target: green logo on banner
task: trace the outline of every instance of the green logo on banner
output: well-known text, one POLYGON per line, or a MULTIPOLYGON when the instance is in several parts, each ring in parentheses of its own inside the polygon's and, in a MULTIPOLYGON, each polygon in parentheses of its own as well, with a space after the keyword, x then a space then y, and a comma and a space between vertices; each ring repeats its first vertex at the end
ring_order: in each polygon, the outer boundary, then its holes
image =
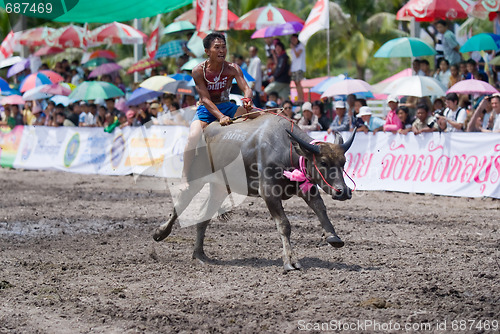
POLYGON ((40 18, 48 20, 53 20, 70 11, 78 4, 79 0, 40 0, 36 1, 18 0, 4 0, 3 2, 5 10, 8 14, 21 15, 40 18))
POLYGON ((69 168, 75 159, 79 150, 80 142, 79 134, 75 133, 71 138, 68 143, 64 154, 64 166, 68 168, 69 168))

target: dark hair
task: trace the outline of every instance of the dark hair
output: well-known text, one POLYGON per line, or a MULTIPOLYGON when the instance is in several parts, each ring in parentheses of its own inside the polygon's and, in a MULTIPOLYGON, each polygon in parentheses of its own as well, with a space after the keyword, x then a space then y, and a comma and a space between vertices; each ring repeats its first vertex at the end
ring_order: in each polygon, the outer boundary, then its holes
POLYGON ((410 124, 412 123, 410 119, 409 109, 407 107, 403 106, 399 107, 398 107, 397 111, 402 110, 406 115, 405 125, 406 124, 410 124))
POLYGON ((279 96, 279 94, 275 91, 270 92, 268 95, 271 96, 275 96, 277 99, 279 96))
POLYGON ((436 25, 440 24, 446 27, 447 26, 447 22, 445 20, 441 19, 437 21, 436 24, 436 25))
POLYGON ((428 60, 424 59, 422 59, 421 61, 420 59, 420 64, 425 64, 429 66, 430 66, 430 64, 428 60))
POLYGON ((459 99, 457 94, 455 93, 448 93, 445 98, 446 100, 455 101, 453 102, 458 102, 459 99))
POLYGON ((471 58, 467 60, 466 63, 466 64, 470 64, 474 66, 478 65, 477 64, 477 62, 473 59, 471 58))
POLYGON ((285 100, 282 104, 281 107, 284 107, 285 104, 291 104, 293 107, 293 103, 289 100, 285 100))
POLYGON ((203 40, 203 45, 205 49, 210 49, 210 48, 212 44, 215 39, 221 39, 226 45, 226 40, 224 35, 220 33, 214 32, 216 33, 211 33, 206 36, 203 40))
POLYGON ((59 112, 55 114, 57 115, 55 116, 61 116, 65 117, 64 113, 63 112, 59 112))
POLYGON ((441 58, 438 63, 439 66, 442 62, 444 62, 449 66, 450 65, 448 60, 444 59, 446 58, 441 58))
POLYGON ((92 108, 97 109, 97 105, 95 104, 89 104, 89 107, 92 108))
POLYGON ((358 98, 354 101, 356 101, 360 102, 362 106, 367 106, 367 104, 366 99, 362 98, 358 98))
POLYGON ((280 41, 276 43, 275 42, 275 47, 278 46, 280 46, 284 51, 285 49, 285 48, 284 44, 280 41))
MULTIPOLYGON (((429 109, 427 105, 427 104, 422 103, 417 105, 417 110, 420 109, 424 109, 427 113, 429 109)), ((399 109, 403 108, 404 107, 400 107, 399 109)))
POLYGON ((64 109, 66 107, 62 104, 60 103, 55 106, 56 108, 60 108, 64 109))
POLYGON ((314 106, 318 106, 320 109, 320 113, 323 114, 323 109, 324 111, 323 107, 324 107, 322 102, 320 101, 314 101, 312 104, 313 108, 314 106))
POLYGON ((176 108, 177 110, 180 109, 179 103, 175 102, 172 102, 172 106, 176 108))

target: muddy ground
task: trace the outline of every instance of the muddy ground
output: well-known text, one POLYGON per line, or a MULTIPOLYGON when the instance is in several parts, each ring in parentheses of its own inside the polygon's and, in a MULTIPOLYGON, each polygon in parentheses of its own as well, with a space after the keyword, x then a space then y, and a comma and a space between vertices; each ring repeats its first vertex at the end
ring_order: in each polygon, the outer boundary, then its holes
POLYGON ((295 198, 285 204, 292 226, 292 244, 304 270, 283 274, 281 255, 282 250, 277 231, 261 199, 248 199, 234 211, 230 221, 214 221, 207 231, 205 251, 214 261, 203 265, 191 259, 195 231, 193 227, 183 228, 177 225, 170 237, 159 243, 153 241, 152 235, 156 227, 166 219, 172 207, 171 199, 157 178, 144 178, 135 183, 133 177, 91 176, 57 172, 24 171, 0 169, 0 333, 258 333, 262 332, 283 333, 334 329, 340 327, 346 332, 399 332, 403 330, 433 332, 492 332, 500 319, 500 201, 385 192, 356 192, 351 201, 335 202, 325 196, 330 217, 346 246, 336 250, 322 241, 318 221, 302 200, 295 198))

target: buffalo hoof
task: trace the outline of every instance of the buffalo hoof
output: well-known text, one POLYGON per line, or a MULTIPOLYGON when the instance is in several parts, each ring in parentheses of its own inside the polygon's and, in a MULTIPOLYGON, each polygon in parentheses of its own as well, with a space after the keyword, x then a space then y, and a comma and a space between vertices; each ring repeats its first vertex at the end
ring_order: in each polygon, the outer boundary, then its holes
POLYGON ((301 270, 302 268, 301 264, 298 262, 296 262, 292 264, 288 263, 284 264, 284 271, 287 272, 297 270, 301 270))
POLYGON ((202 264, 204 264, 211 261, 212 260, 208 257, 206 255, 204 252, 194 252, 192 256, 192 259, 197 260, 202 264))
POLYGON ((344 246, 344 242, 337 236, 335 236, 331 235, 326 238, 326 241, 332 246, 336 248, 340 248, 344 246))
POLYGON ((153 236, 153 239, 158 242, 164 240, 171 232, 172 228, 168 226, 166 228, 162 227, 159 227, 155 232, 153 236))

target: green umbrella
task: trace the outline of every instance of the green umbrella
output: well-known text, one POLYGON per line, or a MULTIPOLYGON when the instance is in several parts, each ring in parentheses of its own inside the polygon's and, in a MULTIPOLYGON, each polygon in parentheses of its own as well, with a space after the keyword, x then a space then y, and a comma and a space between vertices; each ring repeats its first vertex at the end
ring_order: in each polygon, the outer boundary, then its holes
POLYGON ((99 66, 103 64, 113 62, 112 60, 102 57, 97 57, 99 58, 94 58, 87 61, 86 63, 82 64, 83 67, 87 67, 90 68, 99 66))
POLYGON ((420 39, 412 37, 403 37, 390 40, 381 46, 377 52, 375 53, 374 57, 385 58, 408 57, 415 57, 435 55, 436 51, 430 46, 426 43, 420 39))
POLYGON ((196 26, 191 23, 192 22, 186 21, 177 21, 179 22, 174 22, 168 25, 162 32, 162 34, 166 34, 184 31, 189 30, 196 30, 196 26))
POLYGON ((124 94, 123 91, 116 86, 110 83, 101 81, 85 81, 76 87, 68 97, 71 100, 79 101, 80 100, 85 100, 106 99, 125 95, 124 94))
POLYGON ((495 34, 489 33, 482 33, 475 35, 468 39, 460 49, 460 52, 463 53, 475 51, 481 51, 492 50, 497 51, 500 47, 500 36, 495 34))
POLYGON ((181 68, 181 70, 191 71, 196 66, 202 62, 206 60, 207 59, 201 58, 193 58, 184 64, 181 68))

